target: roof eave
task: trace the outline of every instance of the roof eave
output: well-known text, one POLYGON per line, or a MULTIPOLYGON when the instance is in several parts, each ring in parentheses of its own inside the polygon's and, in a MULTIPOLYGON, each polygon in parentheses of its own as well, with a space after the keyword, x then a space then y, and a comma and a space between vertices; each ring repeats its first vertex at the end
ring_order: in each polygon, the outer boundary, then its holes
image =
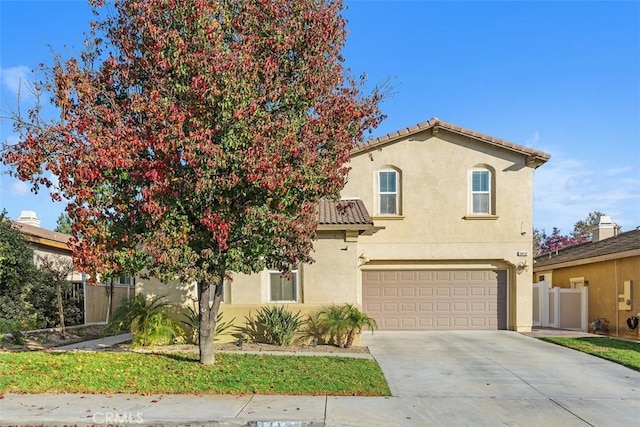
POLYGON ((357 231, 361 235, 371 235, 384 228, 385 227, 377 227, 372 224, 319 224, 317 227, 317 231, 357 231))
POLYGON ((388 134, 372 140, 352 149, 351 154, 352 156, 366 153, 374 149, 380 149, 401 139, 409 137, 421 132, 431 129, 433 136, 437 135, 440 129, 444 130, 507 150, 520 154, 525 156, 525 164, 535 169, 548 161, 551 157, 549 154, 538 151, 534 151, 528 147, 516 144, 497 138, 493 137, 442 121, 436 118, 433 118, 429 120, 388 134))
POLYGON ((640 256, 640 249, 626 250, 628 251, 617 252, 596 256, 586 257, 584 258, 557 262, 540 265, 535 265, 535 261, 534 263, 533 272, 538 272, 562 268, 571 267, 608 261, 636 256, 640 256))

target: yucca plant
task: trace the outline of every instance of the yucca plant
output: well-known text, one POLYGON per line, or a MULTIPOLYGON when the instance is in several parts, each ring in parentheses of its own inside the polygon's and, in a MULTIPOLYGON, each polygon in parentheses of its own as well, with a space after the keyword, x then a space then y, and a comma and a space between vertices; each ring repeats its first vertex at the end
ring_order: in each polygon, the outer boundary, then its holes
POLYGON ((334 304, 320 310, 318 317, 320 324, 325 326, 330 332, 337 346, 341 348, 350 348, 357 334, 361 333, 364 327, 368 327, 373 332, 377 328, 377 324, 375 320, 359 310, 358 308, 351 304, 336 305, 334 304))
POLYGON ((256 315, 256 322, 264 328, 265 337, 268 343, 284 346, 291 344, 296 334, 305 322, 304 318, 299 310, 295 315, 283 306, 266 306, 260 308, 256 315))
POLYGON ((170 304, 165 301, 163 296, 157 296, 148 301, 143 293, 137 295, 121 306, 115 311, 104 332, 106 334, 111 334, 115 335, 125 330, 130 330, 134 337, 133 342, 133 346, 150 346, 170 343, 177 335, 177 329, 175 324, 169 317, 165 315, 164 311, 170 304))

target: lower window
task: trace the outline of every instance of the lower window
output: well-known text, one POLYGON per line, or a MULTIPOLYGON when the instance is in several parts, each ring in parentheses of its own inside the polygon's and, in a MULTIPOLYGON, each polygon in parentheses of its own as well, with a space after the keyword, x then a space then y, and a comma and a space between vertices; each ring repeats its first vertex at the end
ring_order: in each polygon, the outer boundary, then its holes
POLYGON ((276 271, 269 271, 269 285, 270 291, 269 302, 297 302, 297 270, 293 270, 289 275, 276 271))

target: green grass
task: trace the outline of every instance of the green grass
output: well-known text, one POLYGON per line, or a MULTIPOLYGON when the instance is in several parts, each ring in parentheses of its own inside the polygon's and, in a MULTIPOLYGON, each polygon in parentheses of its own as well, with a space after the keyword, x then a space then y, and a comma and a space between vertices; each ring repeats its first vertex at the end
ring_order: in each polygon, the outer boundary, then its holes
POLYGON ((578 338, 556 337, 543 337, 542 340, 557 344, 606 359, 625 366, 635 370, 640 371, 640 342, 626 341, 608 337, 586 337, 578 338))
POLYGON ((204 366, 199 363, 196 356, 180 354, 106 353, 71 352, 65 353, 38 352, 22 352, 18 353, 0 353, 0 393, 108 393, 167 394, 249 394, 344 395, 383 396, 391 394, 379 366, 374 360, 336 357, 253 355, 247 354, 217 354, 215 366, 204 366))

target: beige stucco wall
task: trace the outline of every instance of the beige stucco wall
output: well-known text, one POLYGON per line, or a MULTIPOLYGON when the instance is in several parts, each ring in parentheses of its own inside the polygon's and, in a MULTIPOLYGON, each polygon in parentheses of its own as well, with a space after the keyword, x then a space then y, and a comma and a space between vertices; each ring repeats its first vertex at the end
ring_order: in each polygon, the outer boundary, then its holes
POLYGON ((634 256, 625 258, 597 262, 554 269, 548 268, 543 271, 552 271, 552 287, 570 288, 570 278, 583 277, 589 289, 588 320, 592 323, 595 318, 607 319, 608 334, 625 338, 640 339, 640 330, 629 332, 626 322, 627 318, 633 315, 640 316, 640 256, 634 256), (632 281, 631 310, 620 310, 618 306, 618 295, 623 292, 623 283, 628 280, 632 281))
POLYGON ((362 236, 359 241, 359 252, 364 252, 373 263, 387 264, 393 268, 399 268, 397 262, 424 262, 425 268, 438 268, 438 264, 450 265, 501 265, 510 270, 509 303, 509 328, 520 331, 530 331, 532 323, 531 273, 517 273, 515 266, 522 262, 531 267, 532 229, 532 200, 533 168, 524 165, 524 156, 442 130, 435 136, 428 130, 402 141, 361 153, 351 159, 349 181, 342 192, 343 198, 360 197, 373 217, 376 225, 386 228, 372 236, 362 236), (494 216, 478 219, 469 217, 469 171, 476 166, 488 167, 493 173, 494 216), (391 167, 401 172, 401 209, 398 217, 377 216, 377 171, 391 167), (527 251, 527 256, 518 256, 517 251, 527 251))
MULTIPOLYGON (((423 268, 427 269, 480 268, 508 270, 508 328, 519 331, 530 331, 532 323, 532 287, 531 272, 517 270, 517 264, 532 265, 532 199, 533 169, 524 164, 524 156, 452 133, 442 129, 436 137, 428 130, 389 145, 356 155, 351 159, 349 180, 341 195, 346 198, 360 198, 374 218, 375 225, 384 228, 371 236, 360 236, 354 241, 347 241, 344 231, 320 231, 314 245, 316 263, 299 267, 298 304, 288 304, 292 310, 312 311, 325 304, 347 302, 362 306, 361 268, 423 268), (469 217, 469 170, 478 166, 488 167, 493 173, 495 215, 481 219, 469 217), (401 172, 401 215, 397 217, 377 217, 377 171, 392 166, 401 172), (359 254, 370 261, 359 268, 359 254), (517 256, 518 251, 525 251, 527 255, 517 256)), ((222 308, 226 320, 236 317, 236 324, 254 310, 269 302, 268 272, 252 275, 235 275, 225 291, 225 302, 222 308)), ((164 291, 175 301, 188 301, 194 286, 164 291)), ((139 281, 138 291, 158 294, 161 283, 139 281)))
MULTIPOLYGON (((43 258, 48 258, 53 260, 60 259, 64 262, 72 263, 71 251, 58 249, 56 248, 51 248, 40 245, 31 245, 34 255, 34 265, 41 266, 43 258)), ((74 282, 82 282, 83 278, 81 272, 74 271, 68 275, 67 280, 74 282)))
MULTIPOLYGON (((360 300, 359 273, 357 266, 357 242, 345 241, 345 231, 318 231, 313 254, 315 262, 298 268, 298 303, 277 303, 286 305, 292 312, 312 313, 322 307, 333 303, 354 302, 360 300)), ((246 318, 253 316, 258 308, 269 304, 269 275, 267 270, 251 275, 232 273, 230 281, 225 284, 224 296, 225 302, 220 306, 224 321, 234 320, 235 326, 244 327, 246 318)), ((180 306, 191 305, 195 300, 195 284, 183 284, 177 283, 165 284, 154 278, 136 280, 136 291, 151 297, 163 294, 175 306, 172 313, 177 320, 183 319, 180 306)), ((222 340, 236 339, 235 335, 226 335, 222 340)))

